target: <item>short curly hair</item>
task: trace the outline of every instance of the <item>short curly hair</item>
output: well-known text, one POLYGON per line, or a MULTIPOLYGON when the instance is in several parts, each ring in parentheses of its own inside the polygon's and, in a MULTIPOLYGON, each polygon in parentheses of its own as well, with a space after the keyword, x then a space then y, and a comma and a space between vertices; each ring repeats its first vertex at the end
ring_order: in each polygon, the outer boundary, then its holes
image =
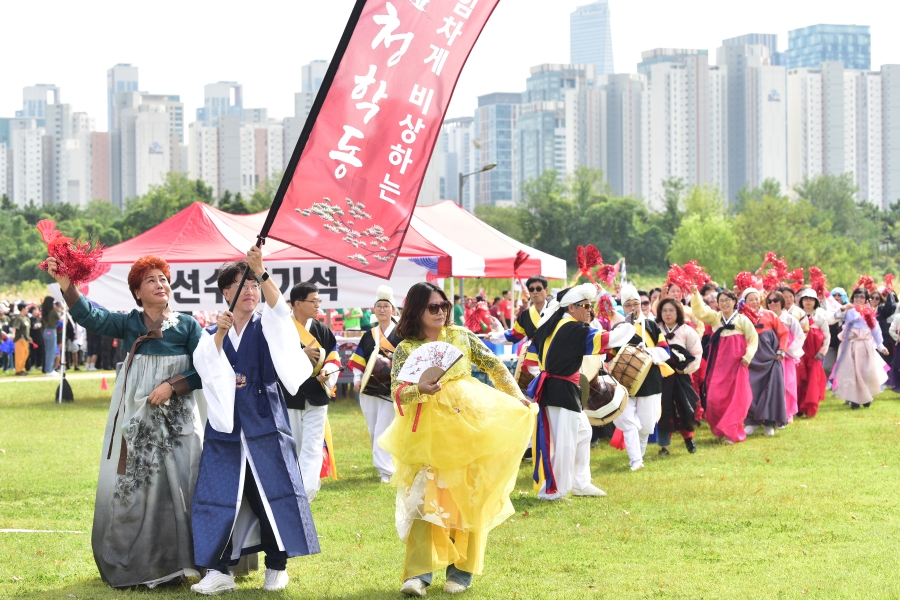
POLYGON ((171 280, 170 268, 167 262, 158 256, 149 255, 140 258, 132 265, 127 278, 129 288, 138 306, 142 308, 142 301, 136 297, 135 291, 140 289, 144 276, 149 270, 158 269, 163 273, 167 280, 171 280))

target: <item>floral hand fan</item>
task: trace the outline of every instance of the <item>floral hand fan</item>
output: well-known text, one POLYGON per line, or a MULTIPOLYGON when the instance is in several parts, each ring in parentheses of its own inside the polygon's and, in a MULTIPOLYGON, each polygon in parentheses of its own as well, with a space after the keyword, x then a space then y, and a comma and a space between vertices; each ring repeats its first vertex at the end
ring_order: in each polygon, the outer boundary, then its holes
POLYGON ((426 382, 438 380, 455 364, 463 357, 462 351, 447 342, 430 342, 419 347, 408 356, 398 376, 400 380, 412 383, 426 382))

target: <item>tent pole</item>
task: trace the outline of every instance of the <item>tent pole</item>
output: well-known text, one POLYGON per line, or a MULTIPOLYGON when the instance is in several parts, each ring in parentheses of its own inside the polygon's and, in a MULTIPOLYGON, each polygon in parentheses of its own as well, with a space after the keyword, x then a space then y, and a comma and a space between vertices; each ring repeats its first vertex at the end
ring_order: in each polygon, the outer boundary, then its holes
POLYGON ((61 377, 57 397, 57 403, 62 404, 63 389, 65 381, 66 359, 66 344, 67 312, 67 307, 65 303, 63 303, 63 315, 62 322, 63 320, 62 340, 60 356, 60 369, 61 377))

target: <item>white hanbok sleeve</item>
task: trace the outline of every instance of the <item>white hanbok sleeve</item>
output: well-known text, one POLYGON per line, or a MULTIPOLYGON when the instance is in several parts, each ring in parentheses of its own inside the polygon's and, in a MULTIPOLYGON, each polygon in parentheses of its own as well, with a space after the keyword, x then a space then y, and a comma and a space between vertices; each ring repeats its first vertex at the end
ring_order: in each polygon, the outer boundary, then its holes
POLYGON ((788 318, 781 320, 790 331, 794 341, 788 347, 786 353, 789 357, 796 359, 802 358, 803 354, 803 347, 806 337, 798 320, 788 313, 788 318))
POLYGON ((312 373, 312 365, 303 350, 297 330, 291 319, 291 312, 286 302, 277 302, 275 308, 271 308, 268 304, 264 306, 261 319, 263 333, 267 342, 276 372, 285 389, 292 395, 296 394, 300 386, 312 373))
POLYGON ((224 352, 217 348, 214 337, 204 330, 200 340, 193 354, 193 364, 202 381, 203 391, 207 404, 208 422, 214 429, 223 433, 231 433, 234 425, 233 420, 235 396, 235 373, 224 352))

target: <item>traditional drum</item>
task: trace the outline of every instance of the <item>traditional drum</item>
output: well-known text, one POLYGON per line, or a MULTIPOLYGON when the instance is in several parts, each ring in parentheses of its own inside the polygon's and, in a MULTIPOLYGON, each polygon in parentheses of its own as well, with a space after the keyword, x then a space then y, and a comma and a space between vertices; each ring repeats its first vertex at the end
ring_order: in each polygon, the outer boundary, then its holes
POLYGON ((365 369, 361 379, 361 389, 364 394, 391 400, 391 381, 392 359, 393 354, 381 346, 380 330, 377 326, 372 330, 376 343, 375 347, 367 360, 365 369))
POLYGON ((628 398, 628 390, 614 379, 603 369, 602 362, 598 356, 586 356, 583 360, 581 372, 581 395, 582 407, 592 426, 603 426, 611 422, 623 412, 627 404, 628 398))
POLYGON ((629 345, 622 347, 610 364, 610 375, 628 390, 629 395, 635 396, 640 389, 653 363, 649 352, 643 347, 629 345))
POLYGON ((530 341, 526 340, 521 343, 518 355, 514 376, 514 378, 523 394, 527 393, 528 388, 534 379, 534 377, 527 369, 523 368, 523 365, 530 341))

